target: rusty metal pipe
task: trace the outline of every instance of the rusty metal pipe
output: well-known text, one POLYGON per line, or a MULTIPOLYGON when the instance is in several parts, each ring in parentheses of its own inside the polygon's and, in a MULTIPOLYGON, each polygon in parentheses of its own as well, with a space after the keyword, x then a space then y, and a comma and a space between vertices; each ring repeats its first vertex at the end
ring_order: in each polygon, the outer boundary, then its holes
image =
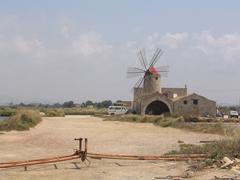
POLYGON ((87 154, 87 150, 88 140, 89 139, 85 138, 85 150, 84 148, 85 154, 87 154))
POLYGON ((60 156, 49 158, 45 158, 32 160, 24 161, 25 160, 21 161, 15 161, 4 163, 0 163, 0 167, 2 165, 11 164, 22 163, 27 162, 31 162, 42 161, 56 159, 68 157, 70 157, 74 155, 76 154, 74 154, 72 155, 60 156))
POLYGON ((104 158, 105 159, 113 159, 130 160, 160 160, 177 161, 195 160, 203 160, 207 158, 207 156, 205 155, 196 155, 192 156, 186 155, 180 156, 182 155, 173 156, 175 155, 167 156, 142 156, 124 155, 118 155, 102 154, 98 154, 88 153, 88 157, 93 158, 100 159, 104 158))
MULTIPOLYGON (((207 155, 205 154, 177 154, 175 155, 171 155, 155 156, 145 156, 143 157, 159 158, 166 158, 166 157, 168 158, 175 157, 173 158, 177 157, 184 158, 182 157, 187 158, 197 158, 201 157, 203 158, 207 158, 207 155)), ((92 153, 88 153, 89 156, 102 156, 117 157, 138 157, 140 156, 132 155, 127 155, 111 154, 102 154, 92 153)))
POLYGON ((79 150, 81 153, 82 149, 82 144, 83 138, 80 138, 79 145, 79 150))
POLYGON ((45 164, 58 162, 70 160, 77 159, 80 157, 77 155, 73 156, 63 158, 55 159, 51 159, 43 161, 36 161, 32 160, 31 162, 27 161, 23 163, 9 164, 11 163, 9 163, 5 165, 4 164, 0 165, 0 168, 10 168, 14 167, 25 166, 23 167, 34 165, 45 164))

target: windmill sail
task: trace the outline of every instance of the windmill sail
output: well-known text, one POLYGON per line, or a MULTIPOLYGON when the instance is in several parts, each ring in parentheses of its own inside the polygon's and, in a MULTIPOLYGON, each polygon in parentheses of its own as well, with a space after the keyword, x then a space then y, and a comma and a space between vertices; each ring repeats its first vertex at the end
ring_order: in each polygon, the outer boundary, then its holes
POLYGON ((141 87, 144 81, 145 76, 150 74, 154 74, 159 76, 162 77, 167 77, 168 72, 169 70, 169 66, 167 66, 153 67, 156 65, 163 53, 163 51, 159 48, 157 48, 148 65, 148 63, 145 52, 145 49, 140 50, 137 54, 137 56, 141 65, 141 68, 137 67, 132 67, 128 68, 127 72, 127 76, 128 78, 132 78, 139 77, 138 81, 135 84, 132 90, 135 88, 138 89, 141 87))

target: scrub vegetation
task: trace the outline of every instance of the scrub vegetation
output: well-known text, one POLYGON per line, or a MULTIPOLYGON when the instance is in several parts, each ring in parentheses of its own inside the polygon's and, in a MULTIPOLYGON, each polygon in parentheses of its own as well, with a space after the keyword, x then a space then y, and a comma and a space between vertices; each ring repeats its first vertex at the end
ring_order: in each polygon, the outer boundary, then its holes
POLYGON ((220 121, 212 122, 195 122, 198 120, 195 118, 191 118, 187 117, 187 118, 182 117, 166 116, 150 116, 130 115, 121 115, 117 116, 113 116, 105 117, 105 120, 112 121, 123 121, 127 122, 148 123, 152 123, 157 126, 165 127, 169 127, 182 129, 195 132, 207 133, 224 135, 233 136, 234 134, 237 130, 234 126, 230 126, 226 125, 220 121))
POLYGON ((17 109, 6 107, 1 107, 0 110, 0 116, 10 116, 14 114, 15 114, 16 110, 17 109))
POLYGON ((107 109, 105 108, 86 108, 82 107, 84 108, 80 108, 74 107, 76 108, 64 108, 65 115, 106 115, 107 113, 107 109))
POLYGON ((218 141, 209 142, 205 144, 201 145, 186 144, 179 140, 179 150, 174 150, 166 154, 206 154, 208 157, 208 159, 202 163, 201 167, 205 167, 214 163, 218 164, 223 157, 236 158, 240 158, 240 129, 234 125, 226 124, 217 121, 213 122, 198 122, 197 118, 172 117, 170 116, 166 117, 162 116, 150 116, 128 115, 123 115, 119 116, 111 116, 106 118, 105 120, 118 121, 132 122, 141 123, 152 123, 157 126, 177 128, 195 132, 218 134, 226 136, 226 138, 222 140, 218 141))
POLYGON ((33 110, 17 110, 16 113, 5 120, 0 122, 0 131, 7 131, 16 130, 20 131, 24 130, 28 130, 33 127, 34 127, 39 123, 41 122, 41 117, 39 111, 33 110))
POLYGON ((180 150, 176 151, 172 151, 169 153, 167 154, 207 154, 209 159, 214 160, 220 160, 224 157, 226 156, 230 158, 240 158, 240 150, 239 152, 240 146, 240 138, 234 137, 233 138, 227 139, 209 143, 202 145, 182 144, 180 144, 180 150))
POLYGON ((70 108, 41 108, 40 111, 44 113, 44 116, 49 117, 64 117, 66 115, 92 115, 97 116, 106 115, 107 113, 107 109, 103 108, 91 108, 77 107, 74 107, 70 108))

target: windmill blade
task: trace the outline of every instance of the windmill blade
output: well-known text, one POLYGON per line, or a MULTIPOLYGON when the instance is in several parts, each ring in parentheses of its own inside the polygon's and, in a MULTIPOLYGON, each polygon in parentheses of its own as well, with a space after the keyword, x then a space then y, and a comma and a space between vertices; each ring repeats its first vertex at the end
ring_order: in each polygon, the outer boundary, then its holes
POLYGON ((159 66, 161 67, 158 67, 155 69, 159 72, 168 72, 169 70, 169 66, 159 66))
POLYGON ((131 68, 128 68, 127 72, 127 76, 128 78, 137 77, 145 73, 146 72, 142 69, 134 67, 129 67, 131 68))
POLYGON ((131 90, 132 93, 136 87, 137 89, 140 88, 144 80, 144 77, 140 77, 131 90))
POLYGON ((141 52, 141 56, 143 57, 145 70, 147 70, 148 61, 147 63, 147 61, 145 49, 142 49, 141 52))
POLYGON ((134 67, 129 67, 127 71, 127 72, 132 73, 140 73, 138 72, 142 73, 145 73, 146 71, 140 68, 134 67))
POLYGON ((140 50, 137 54, 137 56, 139 60, 142 67, 146 70, 147 70, 147 61, 145 51, 145 49, 140 50))
POLYGON ((141 77, 136 83, 134 87, 138 88, 141 87, 142 84, 144 80, 144 77, 141 77))
POLYGON ((157 62, 163 54, 163 51, 161 50, 160 49, 159 53, 158 53, 150 66, 151 67, 153 67, 157 62))
POLYGON ((156 51, 155 51, 153 56, 150 62, 149 63, 149 67, 150 69, 151 65, 155 59, 158 54, 158 52, 159 54, 161 50, 158 48, 157 47, 156 51))
POLYGON ((129 73, 128 75, 127 73, 127 78, 133 78, 141 76, 141 75, 145 73, 129 73))

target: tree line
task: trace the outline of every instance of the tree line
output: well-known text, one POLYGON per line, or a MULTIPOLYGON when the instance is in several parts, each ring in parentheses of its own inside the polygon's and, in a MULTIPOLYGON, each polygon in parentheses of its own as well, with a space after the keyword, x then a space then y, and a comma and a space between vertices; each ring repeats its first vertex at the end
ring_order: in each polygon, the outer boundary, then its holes
POLYGON ((9 106, 14 108, 15 107, 36 107, 53 108, 65 108, 82 107, 89 107, 102 108, 106 108, 112 105, 114 103, 110 100, 105 100, 98 102, 94 102, 90 100, 87 100, 87 101, 80 104, 78 104, 73 101, 67 101, 63 103, 46 104, 40 103, 22 103, 16 104, 10 103, 9 106))

